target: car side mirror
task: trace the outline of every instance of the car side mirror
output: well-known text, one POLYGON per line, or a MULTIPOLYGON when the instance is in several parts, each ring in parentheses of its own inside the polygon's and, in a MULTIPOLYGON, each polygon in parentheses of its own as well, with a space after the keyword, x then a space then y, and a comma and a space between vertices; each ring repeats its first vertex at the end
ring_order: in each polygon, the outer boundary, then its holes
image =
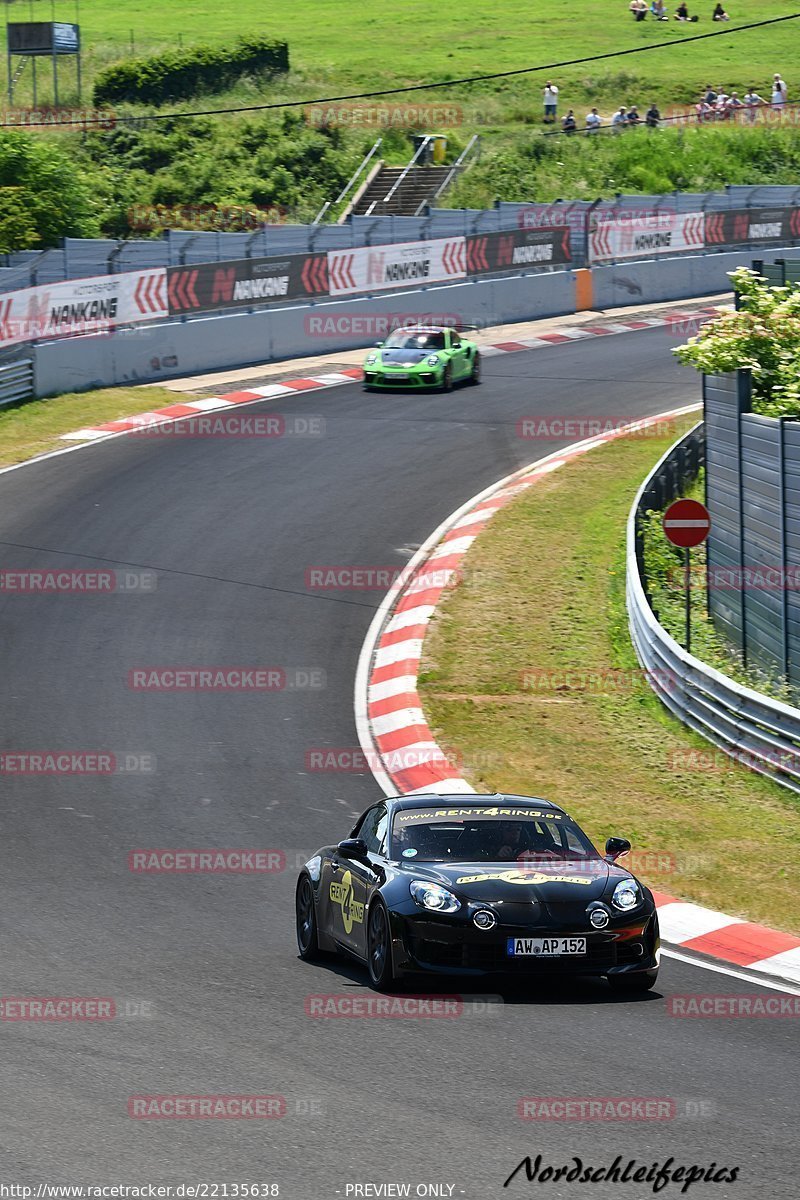
POLYGON ((340 842, 337 847, 338 852, 343 856, 341 857, 362 861, 368 861, 368 848, 366 842, 360 838, 349 838, 340 842))
POLYGON ((611 837, 606 841, 605 852, 605 856, 608 861, 613 863, 621 856, 631 850, 631 843, 628 839, 616 837, 611 837))
POLYGON ((378 341, 374 343, 375 348, 380 348, 384 345, 384 341, 378 341))

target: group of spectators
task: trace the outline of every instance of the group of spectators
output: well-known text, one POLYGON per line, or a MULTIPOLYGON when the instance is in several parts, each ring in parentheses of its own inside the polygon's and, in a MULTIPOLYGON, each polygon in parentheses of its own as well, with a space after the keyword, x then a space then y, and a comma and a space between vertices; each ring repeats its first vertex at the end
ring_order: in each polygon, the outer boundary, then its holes
MULTIPOLYGON (((751 86, 741 99, 735 89, 727 93, 723 88, 715 89, 710 83, 695 108, 697 122, 740 118, 754 123, 759 107, 767 105, 778 111, 787 103, 788 91, 786 82, 777 72, 773 78, 770 100, 763 99, 751 86)), ((596 133, 607 123, 614 132, 641 125, 654 130, 663 122, 658 105, 654 101, 644 114, 640 114, 637 106, 621 106, 607 122, 595 106, 586 115, 582 130, 590 135, 596 133)), ((558 86, 548 79, 544 91, 544 124, 556 125, 559 96, 558 86)), ((572 108, 560 120, 561 130, 567 134, 575 134, 579 129, 578 121, 572 108)))
MULTIPOLYGON (((665 6, 664 0, 652 0, 648 5, 648 0, 630 0, 629 9, 635 20, 642 21, 646 19, 648 14, 655 19, 666 22, 670 19, 665 6)), ((698 22, 698 15, 689 15, 688 6, 685 0, 681 0, 673 16, 676 21, 685 22, 698 22)), ((726 21, 730 19, 722 4, 718 1, 712 13, 712 21, 726 21)))

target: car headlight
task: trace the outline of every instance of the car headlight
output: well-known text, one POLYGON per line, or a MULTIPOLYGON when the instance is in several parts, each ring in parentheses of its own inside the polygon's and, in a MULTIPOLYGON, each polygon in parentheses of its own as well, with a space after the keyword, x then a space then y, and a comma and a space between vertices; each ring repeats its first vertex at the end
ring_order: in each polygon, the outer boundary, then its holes
POLYGON ((454 912, 460 908, 460 901, 453 893, 437 884, 419 880, 415 880, 410 882, 410 891, 417 905, 428 910, 449 913, 454 912))
POLYGON ((369 354, 366 359, 366 365, 372 365, 378 361, 378 354, 369 354))
POLYGON ((438 355, 433 354, 428 357, 426 361, 429 366, 435 366, 439 363, 439 359, 438 355))
POLYGON ((635 880, 631 879, 624 879, 617 884, 612 895, 611 904, 620 911, 628 911, 638 906, 642 899, 640 890, 635 880))

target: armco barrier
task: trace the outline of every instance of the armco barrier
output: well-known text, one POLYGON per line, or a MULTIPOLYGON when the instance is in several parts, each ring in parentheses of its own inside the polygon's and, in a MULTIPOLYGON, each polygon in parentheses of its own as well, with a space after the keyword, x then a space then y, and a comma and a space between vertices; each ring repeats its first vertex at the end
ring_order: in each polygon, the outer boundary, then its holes
POLYGON ((0 407, 22 400, 28 399, 33 395, 34 383, 33 362, 29 359, 24 359, 0 366, 0 407))
MULTIPOLYGON (((743 686, 686 653, 658 622, 645 596, 637 552, 637 513, 646 506, 646 496, 654 490, 657 477, 668 481, 677 477, 674 462, 689 434, 667 452, 640 487, 627 521, 626 592, 630 631, 637 656, 659 698, 677 718, 733 758, 800 795, 800 711, 743 686)), ((665 493, 664 501, 673 498, 665 493)))

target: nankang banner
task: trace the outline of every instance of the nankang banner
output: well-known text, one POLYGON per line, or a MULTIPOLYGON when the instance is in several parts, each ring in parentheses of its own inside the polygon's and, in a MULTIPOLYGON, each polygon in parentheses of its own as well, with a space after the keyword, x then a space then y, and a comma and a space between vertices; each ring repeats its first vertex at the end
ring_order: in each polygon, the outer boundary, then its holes
POLYGON ((338 296, 415 286, 466 278, 466 239, 462 237, 373 246, 327 252, 329 293, 338 296))
POLYGON ((562 265, 571 262, 570 228, 564 226, 556 228, 525 228, 507 232, 467 237, 467 274, 475 274, 520 271, 526 268, 546 267, 552 265, 562 265))
POLYGON ((591 263, 637 258, 647 259, 651 257, 703 250, 705 244, 704 213, 664 213, 634 210, 627 214, 622 213, 611 217, 602 214, 592 218, 589 236, 589 257, 591 263))
POLYGON ((325 255, 293 255, 289 256, 242 259, 167 269, 169 312, 174 315, 198 311, 208 311, 290 301, 327 293, 325 255))
POLYGON ((0 295, 0 348, 28 341, 108 332, 122 325, 134 324, 167 316, 166 268, 72 280, 44 285, 0 295))
POLYGON ((770 209, 736 209, 707 213, 705 217, 705 241, 708 246, 734 246, 753 243, 767 243, 784 244, 800 238, 800 208, 779 207, 770 209))

